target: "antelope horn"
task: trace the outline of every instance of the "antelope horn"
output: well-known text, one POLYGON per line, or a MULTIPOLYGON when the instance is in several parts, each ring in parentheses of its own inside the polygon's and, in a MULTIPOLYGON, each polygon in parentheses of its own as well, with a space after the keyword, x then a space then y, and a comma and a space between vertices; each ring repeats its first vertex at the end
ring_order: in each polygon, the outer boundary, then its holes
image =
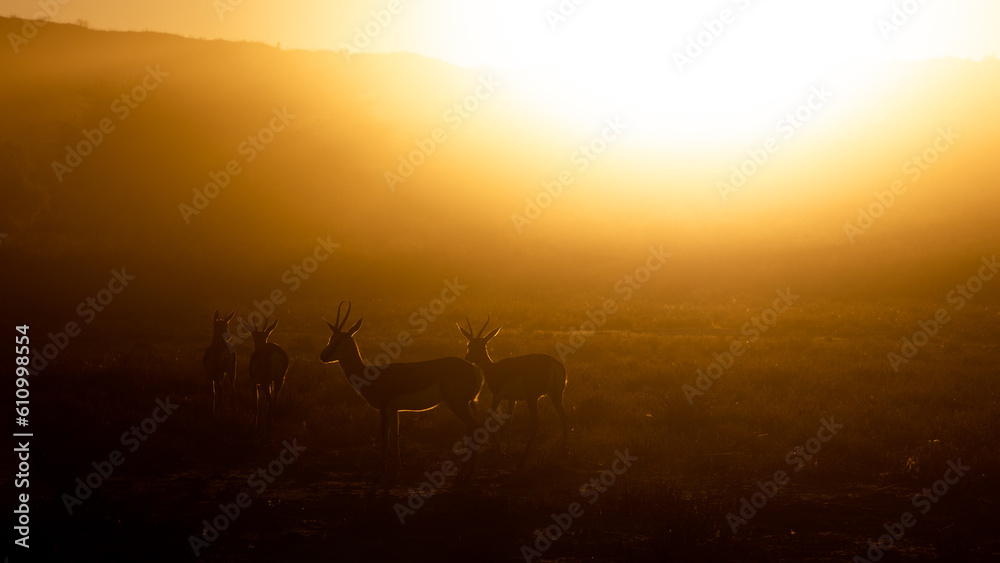
POLYGON ((342 323, 341 328, 346 325, 347 322, 351 311, 351 303, 349 300, 347 303, 348 307, 343 320, 343 325, 342 323))
POLYGON ((341 326, 341 322, 340 320, 342 308, 344 301, 341 301, 338 307, 337 315, 335 323, 335 327, 333 327, 335 331, 339 331, 341 326))
POLYGON ((484 332, 490 321, 490 317, 489 314, 487 320, 484 324, 477 335, 477 338, 481 338, 484 332))
POLYGON ((467 318, 467 323, 469 330, 469 332, 470 336, 474 334, 474 330, 468 317, 467 318))

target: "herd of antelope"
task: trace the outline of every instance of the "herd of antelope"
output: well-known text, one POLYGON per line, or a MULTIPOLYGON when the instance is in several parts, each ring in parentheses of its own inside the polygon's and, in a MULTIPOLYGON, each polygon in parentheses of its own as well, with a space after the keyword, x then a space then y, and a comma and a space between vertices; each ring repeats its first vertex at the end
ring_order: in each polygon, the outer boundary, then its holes
MULTIPOLYGON (((395 442, 395 465, 397 472, 402 466, 398 436, 398 413, 427 411, 443 404, 459 418, 471 436, 480 426, 474 405, 485 381, 492 395, 491 412, 498 413, 502 401, 508 413, 512 413, 517 401, 526 402, 531 418, 529 438, 517 466, 522 469, 539 427, 538 400, 543 396, 548 396, 562 421, 563 453, 568 449, 569 424, 562 400, 567 379, 565 367, 553 357, 543 354, 532 354, 508 358, 494 363, 487 350, 487 344, 500 332, 500 326, 485 334, 489 319, 476 334, 467 318, 468 329, 457 326, 468 342, 466 358, 448 357, 410 363, 392 363, 375 367, 365 364, 354 337, 364 323, 361 318, 345 331, 351 308, 350 302, 341 320, 344 301, 338 307, 336 322, 327 324, 332 332, 327 345, 320 353, 322 363, 339 363, 345 375, 369 406, 379 411, 381 423, 380 433, 385 474, 390 475, 390 443, 395 442)), ((268 341, 278 321, 259 327, 240 321, 251 334, 255 348, 249 362, 250 383, 256 389, 255 434, 263 433, 270 438, 275 406, 289 365, 288 356, 281 347, 268 341)), ((203 357, 204 367, 212 383, 214 414, 219 414, 224 405, 234 406, 237 357, 235 349, 229 341, 228 326, 235 314, 235 310, 223 318, 216 310, 213 320, 213 338, 203 357)), ((475 466, 474 451, 465 472, 470 473, 475 466)), ((503 452, 503 445, 498 432, 499 449, 503 452)))

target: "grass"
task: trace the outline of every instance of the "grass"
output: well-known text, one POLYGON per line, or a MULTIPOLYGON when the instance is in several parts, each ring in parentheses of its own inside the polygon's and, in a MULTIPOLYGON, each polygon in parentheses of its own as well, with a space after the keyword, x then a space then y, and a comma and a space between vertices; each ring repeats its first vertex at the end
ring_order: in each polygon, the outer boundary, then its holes
MULTIPOLYGON (((199 360, 205 337, 150 345, 92 330, 90 340, 75 342, 37 380, 38 401, 45 409, 36 432, 45 437, 38 509, 53 556, 71 553, 74 542, 88 542, 109 560, 190 558, 187 536, 202 532, 200 523, 246 488, 247 475, 276 457, 282 439, 295 439, 308 449, 231 527, 203 556, 206 560, 315 560, 338 549, 344 560, 520 560, 520 545, 533 543, 536 530, 552 523, 549 516, 582 499, 579 488, 611 467, 617 450, 640 457, 538 561, 673 561, 849 560, 882 532, 882 524, 913 508, 909 498, 941 477, 952 459, 974 467, 897 545, 896 555, 911 560, 978 560, 997 552, 998 534, 977 522, 998 505, 998 405, 995 313, 987 307, 968 309, 896 374, 885 357, 934 304, 908 304, 893 308, 845 303, 793 308, 690 405, 682 390, 739 336, 739 326, 761 309, 741 304, 730 308, 687 306, 677 320, 665 320, 657 310, 612 322, 566 360, 569 378, 565 401, 573 424, 568 459, 559 457, 559 419, 545 398, 541 402, 541 430, 526 473, 514 472, 515 457, 487 449, 472 483, 449 482, 401 527, 392 509, 446 460, 455 458, 450 446, 463 435, 459 421, 445 409, 400 416, 404 469, 397 483, 379 484, 378 415, 357 396, 338 368, 317 361, 326 336, 310 318, 284 317, 273 338, 293 359, 282 394, 274 444, 256 447, 250 434, 252 395, 244 376, 250 348, 240 348, 239 403, 235 412, 214 420, 199 360), (59 499, 113 449, 123 449, 118 436, 151 414, 156 398, 168 397, 182 406, 70 517, 59 499), (792 480, 734 536, 725 518, 780 469, 792 480), (798 473, 785 459, 789 452, 816 436, 824 417, 845 425, 798 473), (715 329, 684 331, 686 325, 719 326, 715 329), (170 547, 150 553, 150 541, 170 547), (153 532, 138 532, 139 524, 157 526, 153 532)), ((568 314, 542 322, 540 331, 509 324, 490 346, 494 359, 527 352, 553 352, 560 328, 580 321, 568 314)), ((444 318, 403 351, 400 360, 464 354, 464 340, 444 318)), ((358 341, 366 357, 399 331, 388 322, 366 322, 358 341)), ((509 425, 517 454, 527 433, 527 415, 522 405, 509 425)), ((510 310, 500 309, 500 318, 516 317, 510 310)))

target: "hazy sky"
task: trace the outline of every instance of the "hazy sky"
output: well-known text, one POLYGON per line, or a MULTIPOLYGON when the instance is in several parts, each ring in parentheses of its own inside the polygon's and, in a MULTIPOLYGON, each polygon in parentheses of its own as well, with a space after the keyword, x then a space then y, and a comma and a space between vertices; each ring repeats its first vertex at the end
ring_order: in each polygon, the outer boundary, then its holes
MULTIPOLYGON (((740 41, 749 48, 760 49, 761 56, 772 56, 776 49, 798 54, 803 60, 875 56, 918 58, 950 55, 976 58, 1000 51, 1000 3, 995 0, 840 0, 836 2, 793 0, 720 0, 698 3, 627 0, 376 0, 372 1, 264 0, 58 0, 65 3, 53 19, 64 22, 87 21, 94 29, 153 30, 197 37, 281 43, 284 48, 335 49, 350 44, 364 52, 412 51, 470 66, 485 63, 520 66, 566 58, 568 52, 588 51, 627 56, 640 52, 647 61, 669 60, 672 51, 684 46, 688 38, 703 30, 704 21, 719 18, 723 9, 731 9, 735 22, 723 27, 719 40, 740 41), (895 5, 920 6, 888 39, 878 20, 890 21, 895 5), (575 6, 575 11, 554 24, 549 11, 557 12, 560 6, 575 6), (384 28, 371 13, 398 7, 384 28), (369 38, 357 34, 366 27, 374 32, 369 38)), ((0 14, 30 17, 40 11, 39 0, 2 0, 0 14)))

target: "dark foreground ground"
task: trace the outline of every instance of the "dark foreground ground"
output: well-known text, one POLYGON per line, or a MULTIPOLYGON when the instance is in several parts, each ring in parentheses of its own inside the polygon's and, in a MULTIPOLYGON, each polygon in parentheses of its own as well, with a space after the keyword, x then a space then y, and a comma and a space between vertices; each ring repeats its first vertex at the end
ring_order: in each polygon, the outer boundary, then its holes
MULTIPOLYGON (((313 329, 296 332, 294 321, 273 335, 293 356, 274 436, 269 444, 253 443, 250 389, 243 380, 236 410, 213 420, 198 365, 204 338, 150 345, 128 340, 76 342, 32 383, 31 553, 39 560, 172 561, 195 559, 192 538, 200 538, 199 557, 206 561, 524 561, 523 546, 537 550, 531 561, 852 561, 889 529, 904 530, 879 561, 994 561, 1000 558, 996 347, 989 330, 974 327, 993 318, 989 311, 967 317, 966 329, 940 336, 897 374, 885 359, 900 335, 816 335, 807 330, 777 330, 762 337, 691 405, 682 391, 738 334, 601 331, 568 359, 567 405, 573 424, 568 457, 559 455, 558 418, 543 398, 541 435, 525 472, 514 470, 528 427, 522 406, 510 424, 515 452, 502 456, 491 440, 471 481, 451 477, 400 523, 396 508, 456 454, 450 448, 464 430, 446 409, 401 416, 404 469, 395 482, 379 480, 378 419, 348 385, 339 368, 317 362, 326 335, 313 329), (66 498, 117 449, 125 460, 68 514, 66 498), (739 513, 743 501, 785 474, 788 480, 734 533, 726 515, 739 513), (167 398, 178 407, 141 442, 120 439, 167 398), (216 518, 239 499, 245 501, 236 518, 216 518), (842 426, 834 436, 821 431, 824 419, 842 426), (548 527, 557 540, 538 540, 537 530, 548 527), (295 457, 282 452, 286 441, 302 448, 295 457), (949 470, 949 462, 969 467, 960 478, 949 470), (912 527, 897 525, 908 511, 915 518, 912 527), (226 527, 217 534, 203 524, 215 520, 226 527), (603 491, 587 485, 604 474, 603 491), (271 466, 269 483, 254 472, 271 466), (630 467, 614 461, 628 451, 630 467), (556 535, 553 513, 565 524, 556 535)), ((553 351, 552 343, 566 335, 510 331, 492 345, 494 358, 531 351, 553 351)), ((457 331, 442 330, 414 344, 401 359, 465 354, 457 331)), ((358 342, 369 353, 390 330, 373 327, 358 342)), ((250 351, 240 348, 242 377, 250 351)), ((23 561, 23 552, 14 549, 10 561, 23 561)))

